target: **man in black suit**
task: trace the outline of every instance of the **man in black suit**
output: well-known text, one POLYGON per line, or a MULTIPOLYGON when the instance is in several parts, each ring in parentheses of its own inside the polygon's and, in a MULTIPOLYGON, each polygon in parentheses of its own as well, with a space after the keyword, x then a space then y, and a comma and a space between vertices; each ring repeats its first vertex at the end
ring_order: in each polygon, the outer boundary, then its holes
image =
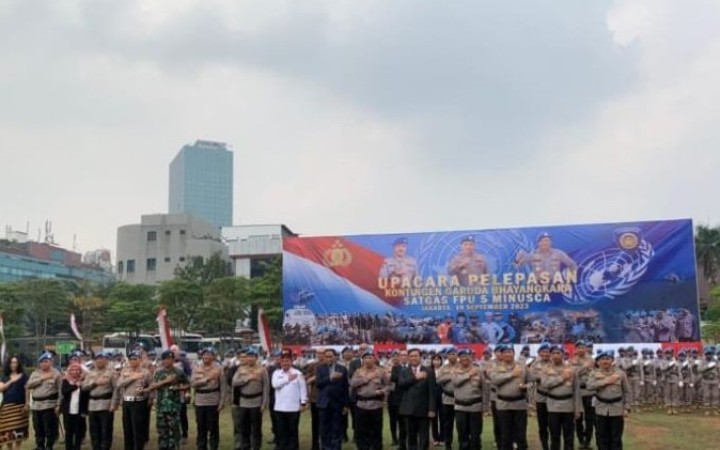
POLYGON ((391 381, 392 389, 391 394, 388 400, 388 405, 391 427, 391 432, 393 439, 393 444, 398 446, 399 450, 407 450, 407 437, 406 426, 404 417, 400 415, 399 410, 405 390, 398 385, 401 371, 407 367, 408 363, 408 357, 407 350, 402 350, 398 352, 397 363, 392 365, 391 374, 391 381), (395 439, 396 435, 392 433, 393 429, 393 419, 397 420, 397 429, 398 427, 397 442, 395 439))
POLYGON ((405 390, 399 409, 399 414, 405 417, 407 433, 407 450, 429 450, 429 418, 435 417, 436 411, 435 380, 433 371, 421 365, 421 354, 419 349, 413 349, 408 352, 409 366, 400 370, 398 382, 398 386, 405 390))
POLYGON ((315 381, 318 391, 316 405, 319 413, 321 446, 323 450, 340 450, 342 443, 342 423, 343 413, 349 402, 349 379, 347 369, 336 362, 338 352, 329 348, 325 352, 325 364, 316 367, 315 381))

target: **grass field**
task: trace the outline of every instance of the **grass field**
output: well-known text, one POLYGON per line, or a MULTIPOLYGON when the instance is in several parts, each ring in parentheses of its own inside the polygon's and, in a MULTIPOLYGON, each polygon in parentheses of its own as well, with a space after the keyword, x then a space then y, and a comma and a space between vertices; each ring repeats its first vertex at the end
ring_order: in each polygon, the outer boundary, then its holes
MULTIPOLYGON (((707 417, 698 412, 676 416, 669 416, 659 411, 632 415, 626 421, 624 448, 631 450, 695 450, 720 448, 720 416, 707 417)), ((230 409, 226 407, 221 414, 221 430, 220 449, 225 450, 232 450, 233 446, 232 425, 230 409)), ((302 414, 300 426, 300 450, 310 450, 310 416, 309 411, 302 414)), ((494 449, 491 418, 485 418, 482 439, 483 449, 494 449)), ((196 448, 194 415, 191 407, 189 411, 190 435, 182 447, 189 450, 196 448)), ((530 418, 528 430, 530 449, 540 449, 534 418, 530 418)), ((120 417, 121 413, 117 411, 115 421, 115 436, 113 449, 123 449, 120 417)), ((268 414, 264 419, 263 449, 272 449, 273 445, 266 443, 271 437, 268 414)), ((384 440, 385 448, 390 449, 390 434, 386 415, 384 427, 384 440)), ((147 450, 157 450, 154 423, 151 427, 151 440, 147 450)), ((29 440, 22 448, 27 449, 35 448, 29 440)), ((345 444, 342 449, 354 449, 353 445, 345 444)), ((57 444, 55 450, 64 449, 64 444, 57 444)), ((87 439, 84 448, 90 448, 87 439)))

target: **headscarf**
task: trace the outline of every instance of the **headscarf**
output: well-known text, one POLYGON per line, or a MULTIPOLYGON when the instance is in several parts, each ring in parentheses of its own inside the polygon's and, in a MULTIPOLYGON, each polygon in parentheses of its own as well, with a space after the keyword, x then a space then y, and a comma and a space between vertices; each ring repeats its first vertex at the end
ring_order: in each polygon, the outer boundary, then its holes
POLYGON ((83 372, 82 367, 79 363, 71 363, 68 367, 67 371, 65 376, 69 383, 74 384, 80 384, 83 372), (73 369, 77 369, 77 374, 75 370, 73 369))

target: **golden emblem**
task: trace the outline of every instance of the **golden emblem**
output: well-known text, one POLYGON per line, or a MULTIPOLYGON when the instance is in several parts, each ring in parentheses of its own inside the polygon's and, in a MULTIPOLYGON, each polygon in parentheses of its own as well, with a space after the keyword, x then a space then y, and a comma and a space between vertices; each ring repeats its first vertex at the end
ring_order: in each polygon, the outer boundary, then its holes
POLYGON ((622 248, 628 250, 633 250, 637 248, 639 244, 639 238, 637 234, 628 232, 624 233, 620 236, 619 243, 622 248))
POLYGON ((327 249, 323 254, 323 260, 324 264, 328 267, 347 266, 351 263, 352 259, 352 254, 345 248, 340 240, 336 240, 330 249, 327 249))

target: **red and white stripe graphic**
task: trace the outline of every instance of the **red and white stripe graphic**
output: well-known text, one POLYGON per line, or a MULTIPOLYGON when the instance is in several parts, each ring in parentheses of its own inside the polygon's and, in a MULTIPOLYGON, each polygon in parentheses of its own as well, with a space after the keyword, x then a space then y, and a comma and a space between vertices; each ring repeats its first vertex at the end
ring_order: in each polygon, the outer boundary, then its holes
POLYGON ((267 319, 263 309, 259 307, 257 320, 258 328, 258 332, 260 339, 260 343, 264 351, 269 353, 272 349, 272 345, 270 331, 267 319))
POLYGON ((76 322, 76 318, 74 314, 75 313, 71 313, 70 318, 70 326, 73 333, 77 339, 81 341, 81 343, 83 342, 83 338, 79 330, 76 322))
POLYGON ((162 308, 158 313, 157 320, 160 339, 162 348, 165 349, 169 349, 173 345, 173 341, 170 330, 169 321, 167 315, 166 309, 162 308))

